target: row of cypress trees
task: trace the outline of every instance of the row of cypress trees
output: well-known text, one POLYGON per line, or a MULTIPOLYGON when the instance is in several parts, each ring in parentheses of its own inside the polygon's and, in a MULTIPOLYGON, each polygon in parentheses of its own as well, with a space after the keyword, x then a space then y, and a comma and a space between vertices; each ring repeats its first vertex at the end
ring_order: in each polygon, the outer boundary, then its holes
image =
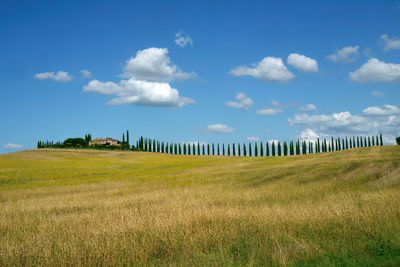
POLYGON ((379 136, 365 136, 338 138, 324 139, 313 141, 301 141, 301 140, 286 142, 259 142, 245 144, 235 143, 224 145, 226 144, 213 143, 209 144, 203 143, 172 143, 164 142, 153 139, 141 137, 137 140, 136 149, 144 151, 182 155, 212 155, 235 156, 279 156, 298 155, 346 150, 348 149, 375 146, 383 146, 383 141, 382 134, 379 136))

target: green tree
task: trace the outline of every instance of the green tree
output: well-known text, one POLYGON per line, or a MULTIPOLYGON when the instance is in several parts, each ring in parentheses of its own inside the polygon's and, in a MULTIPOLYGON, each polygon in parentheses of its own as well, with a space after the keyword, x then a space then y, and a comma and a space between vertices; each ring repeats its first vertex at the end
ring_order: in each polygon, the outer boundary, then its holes
POLYGON ((127 129, 126 136, 126 142, 128 147, 130 147, 129 135, 129 131, 127 129))
POLYGON ((254 145, 254 156, 257 157, 258 157, 258 149, 257 142, 255 142, 254 145))
POLYGON ((270 156, 269 145, 268 141, 266 141, 266 155, 267 157, 270 156))
POLYGON ((396 141, 397 145, 400 145, 400 136, 396 138, 396 141))
POLYGON ((251 142, 249 142, 249 154, 250 158, 252 155, 252 151, 251 142))
POLYGON ((220 147, 218 142, 217 144, 217 154, 219 157, 220 153, 220 147))
POLYGON ((232 145, 232 154, 234 157, 236 153, 235 144, 234 142, 232 145))
POLYGON ((260 156, 263 157, 264 155, 263 144, 261 140, 260 145, 260 156))
POLYGON ((275 148, 275 141, 273 141, 272 144, 271 151, 272 149, 271 153, 272 151, 272 156, 275 156, 276 149, 275 148))
POLYGON ((380 146, 383 146, 383 137, 381 132, 380 135, 380 146))
POLYGON ((207 144, 207 155, 210 155, 210 146, 211 145, 207 144))
POLYGON ((222 155, 225 156, 225 149, 224 144, 223 142, 222 151, 222 155))
POLYGON ((243 145, 243 156, 246 156, 247 152, 246 154, 247 150, 246 152, 246 146, 244 142, 243 145))
POLYGON ((277 144, 278 148, 278 156, 281 156, 281 145, 279 141, 278 142, 277 144))
POLYGON ((204 157, 205 153, 205 145, 203 142, 202 147, 202 154, 204 157))
POLYGON ((240 143, 238 143, 238 156, 241 156, 241 152, 240 143))
POLYGON ((212 147, 212 155, 215 155, 215 147, 213 142, 212 147))
POLYGON ((228 142, 227 147, 227 155, 230 156, 230 146, 228 142))

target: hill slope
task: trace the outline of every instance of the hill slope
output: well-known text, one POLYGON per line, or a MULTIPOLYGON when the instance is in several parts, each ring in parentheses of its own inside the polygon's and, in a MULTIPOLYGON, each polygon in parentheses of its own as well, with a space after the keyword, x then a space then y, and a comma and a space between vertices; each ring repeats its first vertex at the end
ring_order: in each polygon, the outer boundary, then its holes
POLYGON ((155 265, 163 264, 182 265, 338 265, 400 265, 400 147, 386 146, 302 156, 263 158, 188 156, 109 151, 61 150, 34 150, 0 155, 0 265, 155 265))

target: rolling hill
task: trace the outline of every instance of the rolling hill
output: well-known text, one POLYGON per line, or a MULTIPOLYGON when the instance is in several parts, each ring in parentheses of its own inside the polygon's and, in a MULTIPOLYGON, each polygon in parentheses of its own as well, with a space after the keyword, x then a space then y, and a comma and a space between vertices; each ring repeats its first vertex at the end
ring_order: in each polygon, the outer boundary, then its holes
POLYGON ((0 266, 31 265, 193 265, 198 266, 319 265, 400 265, 400 146, 383 146, 309 155, 280 157, 258 157, 188 156, 141 152, 39 149, 0 155, 0 266))

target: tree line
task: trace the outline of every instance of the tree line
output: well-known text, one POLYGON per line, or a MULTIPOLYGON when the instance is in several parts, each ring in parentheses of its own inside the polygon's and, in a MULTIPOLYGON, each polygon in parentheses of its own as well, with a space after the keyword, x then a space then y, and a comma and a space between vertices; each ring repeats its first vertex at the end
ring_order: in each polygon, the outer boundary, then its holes
POLYGON ((278 156, 299 155, 346 150, 354 148, 377 146, 383 146, 383 140, 382 134, 375 136, 357 136, 341 138, 317 139, 316 141, 310 141, 300 140, 287 142, 287 141, 268 142, 242 143, 223 144, 217 143, 183 143, 165 142, 154 139, 141 137, 137 140, 135 149, 133 150, 182 155, 208 155, 237 156, 278 156))

